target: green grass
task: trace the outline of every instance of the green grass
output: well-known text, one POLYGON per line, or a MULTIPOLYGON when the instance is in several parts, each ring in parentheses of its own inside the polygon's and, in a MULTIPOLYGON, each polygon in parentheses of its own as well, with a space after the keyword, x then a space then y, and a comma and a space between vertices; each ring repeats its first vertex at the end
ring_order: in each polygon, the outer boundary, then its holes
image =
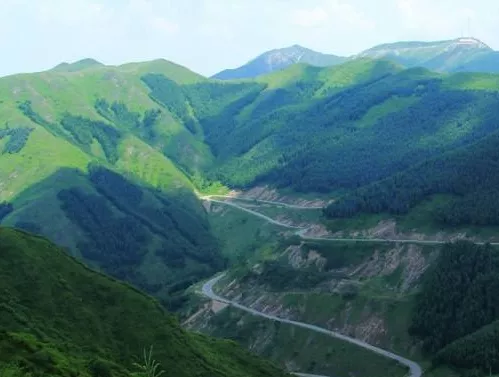
POLYGON ((322 209, 298 209, 283 207, 278 205, 263 203, 256 201, 238 200, 234 198, 234 202, 242 206, 265 215, 275 220, 281 221, 285 223, 289 222, 292 224, 320 223, 322 215, 322 209))
POLYGON ((408 107, 415 103, 418 99, 415 97, 400 97, 396 96, 391 98, 379 105, 372 107, 363 117, 360 121, 359 124, 360 127, 369 127, 373 125, 380 119, 389 114, 400 110, 408 107))
POLYGON ((257 359, 228 342, 215 340, 183 331, 173 317, 169 314, 153 299, 125 284, 90 270, 70 257, 65 252, 44 239, 21 232, 3 228, 0 232, 0 283, 3 288, 0 322, 0 366, 2 373, 19 373, 15 367, 8 367, 5 363, 18 363, 26 371, 30 371, 35 376, 47 375, 64 376, 74 375, 89 376, 102 375, 92 373, 92 365, 98 364, 111 376, 128 376, 134 369, 132 364, 140 357, 143 349, 154 345, 154 356, 168 375, 174 372, 179 376, 272 376, 283 374, 269 363, 257 359))
POLYGON ((353 233, 372 228, 376 226, 380 221, 385 220, 391 218, 391 216, 384 214, 371 215, 369 214, 362 214, 356 217, 348 218, 326 219, 322 220, 328 230, 334 233, 338 232, 345 236, 351 235, 353 233))
MULTIPOLYGON (((187 284, 186 279, 193 279, 192 273, 206 276, 218 269, 209 266, 217 257, 209 258, 202 261, 192 259, 186 250, 201 250, 216 243, 210 233, 204 210, 194 194, 195 186, 183 164, 192 165, 192 171, 204 170, 204 163, 212 158, 208 147, 189 133, 185 128, 166 108, 162 108, 149 97, 149 89, 140 78, 146 73, 161 73, 180 84, 192 84, 206 80, 202 77, 167 61, 160 60, 115 67, 104 66, 85 61, 46 72, 11 76, 0 79, 0 126, 34 128, 25 145, 18 153, 0 155, 0 201, 13 202, 14 210, 3 222, 10 226, 18 226, 46 236, 89 264, 134 283, 163 299, 169 297, 166 281, 187 284), (116 221, 133 218, 145 232, 140 246, 145 250, 144 260, 137 260, 132 266, 119 264, 116 268, 127 270, 119 273, 88 257, 89 243, 107 233, 111 237, 110 224, 99 218, 91 222, 100 223, 98 230, 89 231, 89 217, 84 214, 92 211, 91 205, 82 205, 78 211, 86 220, 80 219, 80 223, 63 209, 64 204, 59 196, 62 190, 75 189, 93 197, 94 202, 108 209, 116 221), (112 188, 113 195, 104 195, 89 179, 89 166, 101 165, 118 172, 145 193, 143 207, 131 209, 129 205, 119 206, 114 196, 127 195, 117 187, 112 188), (109 104, 119 103, 125 110, 125 116, 142 118, 147 111, 161 110, 155 122, 134 126, 119 118, 103 118, 96 109, 96 101, 103 99, 109 104), (77 137, 78 126, 90 128, 88 120, 101 122, 101 136, 118 135, 107 139, 107 144, 94 136, 84 142, 77 137), (172 268, 166 253, 183 253, 183 267, 172 268), (69 115, 85 118, 70 131, 60 123, 69 115), (180 237, 177 228, 182 223, 190 225, 182 230, 186 233, 180 237), (189 228, 195 229, 195 223, 202 226, 191 235, 189 228), (162 196, 161 200, 152 198, 156 195, 162 196)), ((113 254, 110 249, 101 250, 102 255, 113 254)))
POLYGON ((119 152, 120 157, 116 164, 119 169, 136 177, 137 179, 163 191, 172 192, 183 190, 193 191, 193 186, 189 179, 166 157, 158 151, 142 141, 135 137, 130 136, 121 143, 119 152))
POLYGON ((21 232, 3 228, 0 232, 0 283, 2 289, 2 303, 0 307, 0 367, 3 373, 17 373, 15 367, 9 367, 7 363, 17 363, 35 376, 47 375, 60 376, 80 375, 85 376, 103 375, 92 371, 92 366, 98 365, 110 376, 128 376, 133 369, 133 362, 138 361, 143 349, 154 345, 154 356, 168 375, 174 372, 178 376, 276 376, 284 374, 270 364, 246 353, 232 343, 188 333, 181 329, 175 319, 169 314, 152 298, 125 284, 90 270, 44 239, 21 232))
POLYGON ((213 233, 220 241, 223 254, 233 262, 245 262, 252 260, 269 257, 273 258, 273 252, 280 238, 279 233, 282 228, 264 221, 240 210, 221 204, 212 203, 209 215, 209 219, 213 233))
POLYGON ((325 335, 315 333, 308 330, 247 315, 235 309, 230 308, 225 310, 211 320, 209 325, 213 327, 215 335, 222 337, 228 337, 238 341, 247 347, 294 371, 326 375, 343 376, 349 375, 364 376, 403 376, 406 370, 394 362, 361 348, 325 335))
POLYGON ((4 154, 0 156, 0 180, 5 183, 0 191, 0 201, 12 199, 22 191, 46 178, 57 171, 61 167, 76 168, 85 171, 88 164, 91 160, 89 156, 71 144, 56 138, 44 129, 40 127, 36 127, 29 137, 27 144, 19 153, 13 154, 4 154))
POLYGON ((493 91, 495 92, 499 90, 499 76, 495 74, 479 73, 456 73, 447 77, 444 81, 445 86, 450 89, 467 90, 482 90, 493 91))

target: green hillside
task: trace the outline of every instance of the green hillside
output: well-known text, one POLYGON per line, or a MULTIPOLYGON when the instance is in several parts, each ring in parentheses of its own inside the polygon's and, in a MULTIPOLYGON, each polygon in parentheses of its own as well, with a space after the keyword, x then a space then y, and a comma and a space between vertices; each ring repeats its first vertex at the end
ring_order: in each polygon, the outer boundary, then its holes
MULTIPOLYGON (((456 195, 460 198, 437 212, 436 218, 452 225, 493 223, 494 207, 477 211, 489 198, 496 198, 491 179, 476 185, 476 177, 460 183, 454 171, 461 163, 460 151, 473 148, 465 171, 488 173, 493 167, 479 163, 476 150, 497 131, 497 75, 477 74, 442 75, 419 68, 407 69, 385 60, 358 59, 332 67, 321 68, 298 64, 254 80, 226 81, 206 79, 182 67, 163 60, 112 67, 88 59, 41 73, 10 76, 0 79, 0 215, 3 224, 41 233, 93 266, 157 295, 174 309, 183 302, 182 288, 223 268, 233 256, 224 254, 206 218, 208 214, 193 193, 242 188, 263 184, 292 191, 347 195, 325 211, 329 217, 353 216, 359 213, 403 213, 434 194, 456 195), (399 188, 399 175, 418 181, 397 191, 397 200, 382 203, 399 188), (372 195, 367 207, 355 202, 353 211, 348 208, 357 196, 372 195), (446 166, 439 179, 432 164, 446 166), (479 213, 462 216, 463 208, 473 208, 479 213)), ((490 146, 484 148, 484 160, 488 158, 490 146)))
MULTIPOLYGON (((383 61, 357 60, 337 67, 321 69, 296 66, 258 80, 269 85, 255 98, 249 96, 226 107, 219 116, 207 118, 198 113, 198 119, 205 130, 206 139, 217 160, 211 176, 216 180, 221 180, 229 186, 250 187, 256 184, 269 184, 282 188, 290 188, 296 191, 328 193, 349 190, 389 177, 410 167, 457 148, 471 144, 496 131, 495 109, 498 105, 497 90, 492 90, 497 77, 490 75, 487 79, 483 75, 469 76, 465 80, 461 74, 454 76, 442 76, 423 69, 400 70, 398 66, 383 61)), ((238 83, 249 87, 254 83, 238 83)))
MULTIPOLYGON (((431 218, 434 222, 451 226, 474 225, 480 226, 499 225, 499 208, 497 204, 499 199, 498 184, 499 174, 498 159, 499 134, 496 132, 474 144, 426 161, 394 176, 359 189, 345 195, 325 209, 325 214, 331 218, 353 217, 363 213, 388 213, 392 215, 405 215, 419 204, 438 196, 445 196, 445 199, 432 206, 430 213, 431 218)), ((490 124, 495 125, 494 113, 490 113, 490 124)))
POLYGON ((0 286, 2 290, 2 301, 0 305, 0 375, 11 375, 18 367, 34 376, 128 376, 139 371, 133 364, 140 361, 143 349, 153 346, 154 356, 168 375, 185 376, 248 376, 279 376, 285 374, 269 363, 250 355, 231 342, 213 339, 186 332, 180 328, 176 320, 153 299, 123 283, 88 269, 45 239, 29 235, 20 231, 0 228, 0 286))
POLYGON ((495 294, 499 283, 498 274, 499 265, 498 252, 489 245, 481 246, 463 242, 444 247, 433 269, 428 273, 417 301, 410 330, 411 334, 423 340, 423 348, 427 355, 433 358, 434 367, 446 364, 460 369, 462 374, 471 373, 477 375, 497 373, 499 369, 497 344, 498 340, 497 321, 499 317, 499 303, 495 294))
POLYGON ((182 301, 174 295, 185 286, 222 268, 225 263, 215 239, 211 234, 204 210, 194 195, 193 177, 187 176, 176 161, 185 161, 196 171, 196 162, 210 158, 210 151, 176 116, 155 102, 142 80, 145 73, 166 75, 176 82, 189 84, 205 81, 202 77, 172 63, 160 60, 141 64, 129 64, 118 67, 109 67, 86 60, 38 74, 17 75, 0 79, 0 203, 4 203, 0 212, 1 223, 45 235, 88 263, 114 276, 128 281, 156 295, 173 308, 182 301))

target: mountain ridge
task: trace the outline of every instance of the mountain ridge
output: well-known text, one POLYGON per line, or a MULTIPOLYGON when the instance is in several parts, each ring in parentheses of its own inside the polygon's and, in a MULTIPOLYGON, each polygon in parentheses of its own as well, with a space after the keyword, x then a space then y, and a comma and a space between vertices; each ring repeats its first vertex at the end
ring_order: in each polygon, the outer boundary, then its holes
POLYGON ((231 79, 240 79, 251 78, 285 68, 292 64, 301 63, 305 63, 314 66, 331 66, 343 62, 345 58, 334 55, 320 53, 296 44, 291 46, 279 49, 274 49, 263 53, 242 66, 232 69, 227 69, 216 74, 211 78, 224 80, 231 79))
POLYGON ((407 68, 416 67, 422 67, 443 72, 471 71, 475 72, 499 72, 495 65, 499 60, 499 53, 482 41, 473 37, 462 37, 454 39, 437 41, 402 41, 380 44, 348 57, 323 54, 298 45, 266 51, 238 68, 224 70, 211 77, 224 80, 254 78, 261 75, 281 70, 293 64, 304 63, 317 67, 332 66, 351 60, 360 58, 387 59, 403 65, 407 68), (273 60, 277 62, 281 59, 281 64, 272 64, 273 60))

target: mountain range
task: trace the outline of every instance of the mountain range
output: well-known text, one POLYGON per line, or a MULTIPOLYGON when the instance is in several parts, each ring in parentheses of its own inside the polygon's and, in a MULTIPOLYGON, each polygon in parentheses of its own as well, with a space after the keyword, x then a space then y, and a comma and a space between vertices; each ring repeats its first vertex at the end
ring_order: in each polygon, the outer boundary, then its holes
POLYGON ((431 42, 401 42, 382 44, 349 57, 345 57, 324 54, 296 45, 286 48, 273 50, 265 53, 238 68, 225 70, 214 75, 213 78, 225 80, 234 79, 253 78, 268 73, 283 69, 293 64, 303 63, 318 67, 333 66, 349 60, 366 57, 374 59, 387 59, 408 68, 415 67, 421 67, 440 72, 457 72, 461 71, 480 72, 499 72, 499 52, 495 51, 477 38, 457 38, 459 39, 431 42))
MULTIPOLYGON (((162 306, 174 311, 182 310, 192 298, 185 291, 194 284, 241 262, 215 231, 203 196, 266 186, 293 196, 334 198, 323 210, 323 227, 339 221, 359 222, 389 216, 418 218, 411 231, 430 226, 446 235, 459 231, 491 229, 499 225, 499 114, 499 75, 481 72, 461 72, 465 66, 492 64, 497 54, 475 39, 426 44, 404 43, 380 46, 351 59, 320 55, 293 45, 284 55, 275 51, 245 73, 225 73, 240 78, 248 74, 259 77, 234 80, 209 79, 166 60, 108 66, 91 59, 59 65, 46 72, 0 77, 0 224, 23 231, 0 229, 1 275, 9 299, 0 303, 0 332, 0 357, 10 351, 26 368, 61 375, 91 375, 90 365, 110 370, 110 375, 130 375, 134 355, 154 344, 164 352, 160 361, 171 370, 172 360, 180 360, 185 376, 239 376, 280 375, 272 365, 251 357, 231 344, 185 334, 168 314, 159 311, 156 301, 135 289, 154 295, 162 306), (98 307, 103 302, 109 305, 109 312, 98 307), (89 323, 89 327, 75 328, 80 323, 89 323), (47 302, 55 304, 49 308, 39 306, 47 302), (62 300, 50 301, 51 294, 62 300)), ((427 334, 428 329, 420 324, 418 334, 439 349, 469 335, 484 340, 492 333, 474 333, 497 319, 491 310, 484 321, 442 342, 427 334)), ((428 303, 420 314, 422 323, 437 309, 428 303)), ((459 368, 459 361, 446 354, 445 363, 459 368)), ((279 248, 288 242, 288 233, 279 233, 279 248)), ((330 262, 346 257, 336 248, 330 262)), ((479 352, 476 360, 465 365, 486 364, 479 352)), ((480 275, 475 289, 483 289, 480 275)), ((265 257, 277 258, 270 250, 265 257)), ((458 331, 450 325, 445 331, 458 331)))
MULTIPOLYGON (((445 179, 447 187, 437 182, 436 168, 429 161, 444 159, 451 170, 465 152, 480 157, 477 148, 493 149, 496 131, 499 76, 474 73, 439 74, 422 68, 406 69, 390 61, 359 58, 331 67, 315 67, 301 63, 246 82, 210 80, 172 63, 162 60, 111 67, 89 60, 59 67, 43 73, 11 76, 0 79, 0 116, 3 121, 0 137, 0 164, 2 224, 44 235, 95 267, 134 284, 159 297, 173 309, 182 302, 175 294, 190 284, 223 268, 226 264, 203 207, 195 195, 196 191, 221 192, 230 188, 242 189, 265 184, 307 193, 340 194, 338 200, 325 212, 327 216, 353 216, 361 212, 376 213, 387 210, 402 214, 434 194, 454 195, 435 218, 446 219, 457 204, 468 215, 460 223, 495 223, 495 218, 476 219, 460 196, 465 194, 494 195, 490 179, 477 187, 471 176, 465 190, 460 179, 445 179), (407 190, 389 182, 404 174, 416 175, 425 168, 425 176, 435 184, 412 184, 410 201, 399 193, 395 202, 375 204, 384 197, 372 190, 407 190), (367 205, 363 204, 364 189, 376 196, 367 205)), ((479 160, 468 159, 470 172, 479 160)), ((494 165, 487 164, 483 174, 489 174, 494 165)))

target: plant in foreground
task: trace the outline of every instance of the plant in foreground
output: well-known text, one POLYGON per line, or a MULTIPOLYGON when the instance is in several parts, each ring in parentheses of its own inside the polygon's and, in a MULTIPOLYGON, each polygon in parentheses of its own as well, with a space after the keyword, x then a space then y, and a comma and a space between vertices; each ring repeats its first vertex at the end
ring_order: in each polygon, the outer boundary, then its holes
POLYGON ((140 372, 136 374, 137 377, 141 376, 148 377, 158 377, 164 374, 166 371, 157 369, 160 368, 160 364, 155 360, 153 358, 153 346, 151 346, 149 350, 144 349, 143 354, 143 358, 142 363, 133 363, 138 369, 139 367, 140 372))

